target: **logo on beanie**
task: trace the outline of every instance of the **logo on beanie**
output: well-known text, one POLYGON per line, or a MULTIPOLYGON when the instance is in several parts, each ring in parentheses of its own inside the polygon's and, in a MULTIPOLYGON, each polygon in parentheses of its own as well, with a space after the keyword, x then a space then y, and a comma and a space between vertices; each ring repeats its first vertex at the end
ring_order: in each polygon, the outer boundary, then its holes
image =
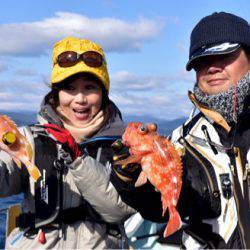
POLYGON ((232 49, 237 47, 238 46, 240 45, 237 43, 231 43, 227 42, 225 43, 224 43, 208 48, 203 51, 206 52, 214 52, 227 51, 228 49, 232 49))

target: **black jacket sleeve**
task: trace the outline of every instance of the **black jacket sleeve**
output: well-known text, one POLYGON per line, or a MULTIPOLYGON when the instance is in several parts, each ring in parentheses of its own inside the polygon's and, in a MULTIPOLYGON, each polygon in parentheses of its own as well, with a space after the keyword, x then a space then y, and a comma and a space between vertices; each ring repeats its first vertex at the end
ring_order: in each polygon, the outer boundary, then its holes
POLYGON ((162 218, 162 213, 161 194, 155 190, 155 189, 148 180, 146 184, 139 187, 135 187, 134 185, 141 171, 141 166, 137 167, 134 171, 130 169, 134 166, 123 168, 121 166, 117 166, 112 169, 111 181, 117 190, 121 197, 123 201, 138 211, 144 219, 149 220, 156 222, 166 222, 168 219, 168 213, 162 218))

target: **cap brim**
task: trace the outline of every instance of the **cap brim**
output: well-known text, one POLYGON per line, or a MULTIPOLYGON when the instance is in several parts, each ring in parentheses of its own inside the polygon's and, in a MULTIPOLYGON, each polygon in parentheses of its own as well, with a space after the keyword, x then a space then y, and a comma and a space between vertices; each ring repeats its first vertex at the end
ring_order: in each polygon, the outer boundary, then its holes
POLYGON ((232 44, 232 45, 228 47, 223 50, 213 50, 212 48, 216 46, 210 46, 210 48, 209 49, 205 49, 199 50, 195 53, 192 56, 186 65, 186 70, 189 71, 193 68, 194 62, 196 60, 206 56, 221 55, 228 54, 233 52, 237 50, 242 45, 238 44, 232 44))
POLYGON ((106 66, 104 65, 101 67, 97 68, 88 66, 82 62, 78 62, 76 65, 69 67, 61 67, 57 64, 55 64, 52 70, 51 82, 52 86, 53 84, 57 84, 70 77, 76 74, 81 73, 87 73, 92 74, 100 80, 103 84, 107 91, 109 90, 109 80, 108 73, 106 69, 106 66))

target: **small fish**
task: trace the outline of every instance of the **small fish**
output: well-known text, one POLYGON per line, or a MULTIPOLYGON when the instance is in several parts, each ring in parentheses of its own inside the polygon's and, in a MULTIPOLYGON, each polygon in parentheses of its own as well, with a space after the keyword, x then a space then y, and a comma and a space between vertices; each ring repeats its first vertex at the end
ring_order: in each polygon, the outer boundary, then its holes
POLYGON ((163 217, 168 207, 169 215, 169 220, 164 233, 164 238, 174 233, 180 228, 182 224, 180 216, 176 208, 182 184, 182 165, 180 157, 171 142, 166 137, 160 136, 157 132, 157 128, 156 124, 152 123, 145 125, 139 122, 130 122, 128 125, 122 137, 122 143, 129 148, 130 156, 123 160, 117 161, 116 164, 141 163, 142 170, 135 184, 136 187, 145 184, 148 179, 154 187, 161 193, 162 206, 163 210, 162 215, 163 217))
POLYGON ((41 175, 39 170, 31 161, 33 153, 32 147, 31 146, 25 137, 21 134, 17 128, 16 124, 8 117, 4 115, 0 115, 0 149, 8 153, 12 158, 19 168, 21 169, 22 165, 21 163, 23 163, 26 167, 30 175, 34 180, 36 182, 41 175))

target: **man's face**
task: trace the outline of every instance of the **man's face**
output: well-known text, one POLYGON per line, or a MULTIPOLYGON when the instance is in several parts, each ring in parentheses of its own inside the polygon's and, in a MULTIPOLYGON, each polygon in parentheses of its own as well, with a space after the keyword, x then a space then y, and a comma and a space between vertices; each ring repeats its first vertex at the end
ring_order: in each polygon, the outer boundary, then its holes
POLYGON ((197 82, 200 89, 203 93, 210 95, 217 94, 221 92, 225 92, 227 90, 244 76, 250 69, 250 60, 247 56, 244 50, 241 48, 233 52, 225 55, 207 56, 197 60, 196 64, 194 66, 196 73, 197 82))

